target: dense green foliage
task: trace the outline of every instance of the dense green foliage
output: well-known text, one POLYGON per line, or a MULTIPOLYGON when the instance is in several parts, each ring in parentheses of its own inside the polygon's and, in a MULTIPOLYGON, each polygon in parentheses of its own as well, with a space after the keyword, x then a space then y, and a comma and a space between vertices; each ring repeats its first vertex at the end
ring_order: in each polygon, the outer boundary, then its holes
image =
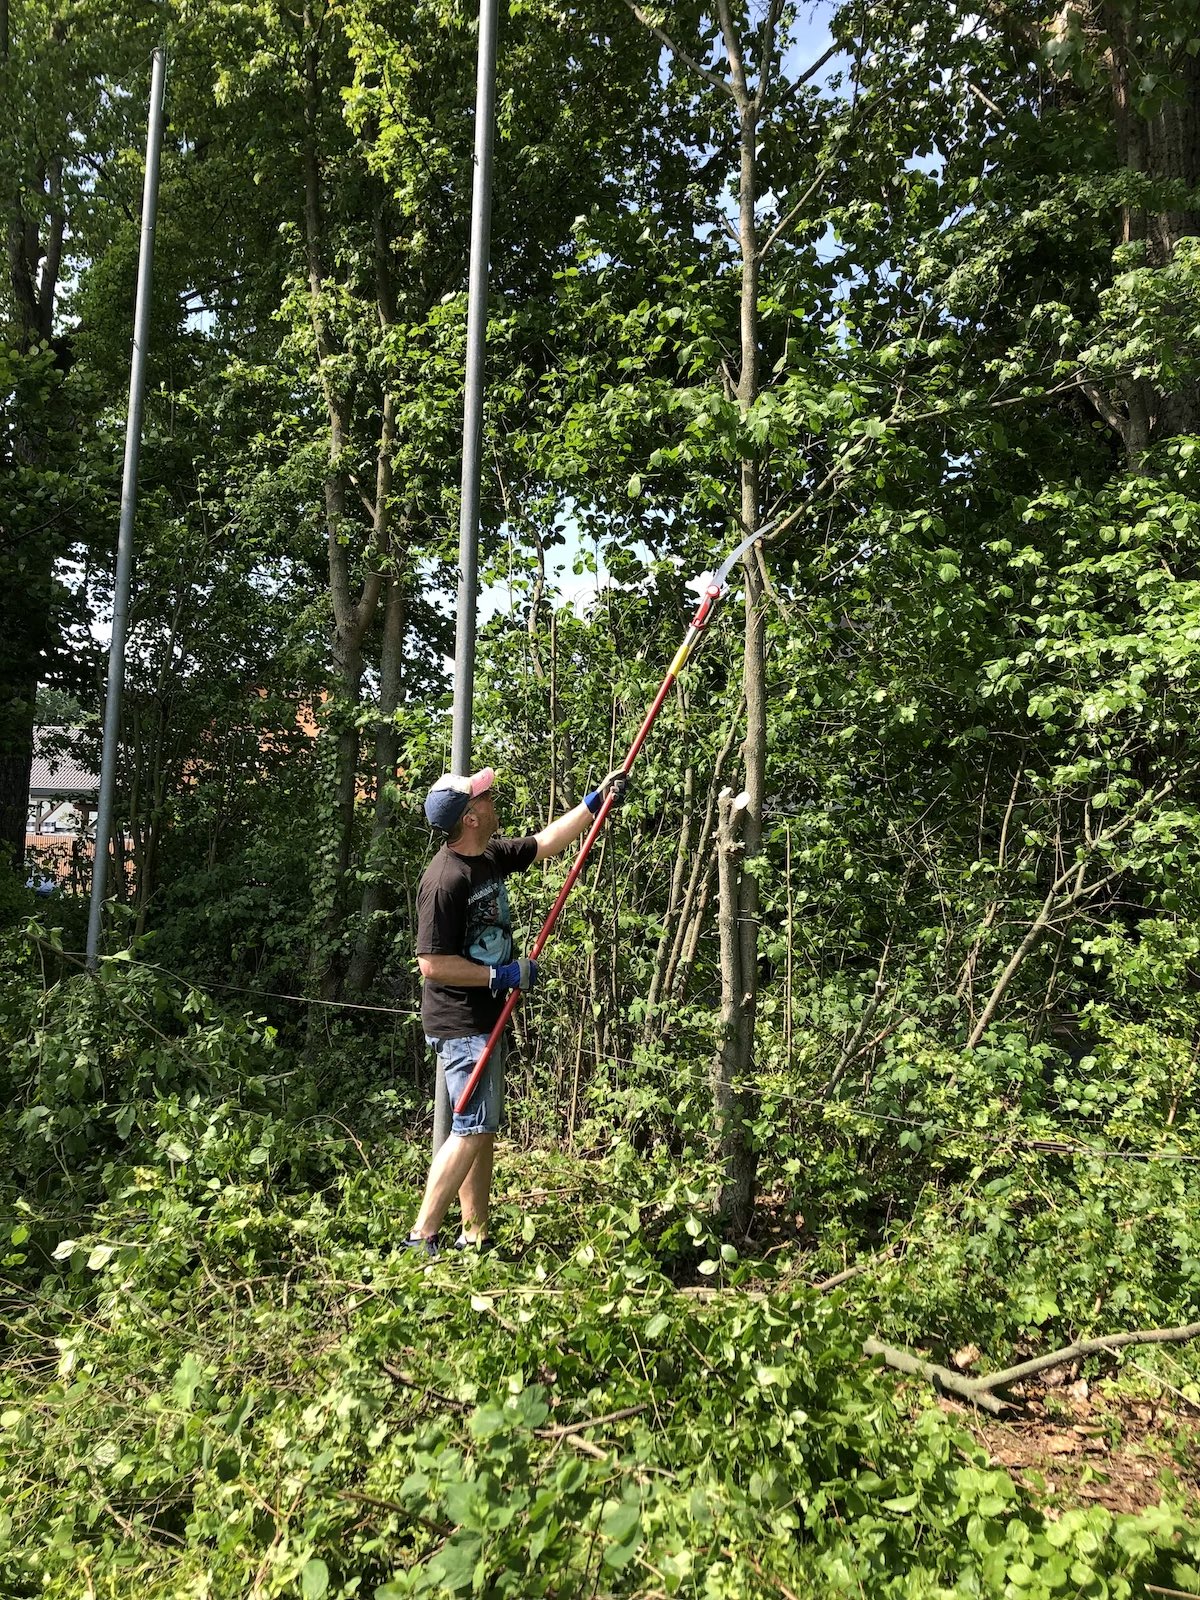
MULTIPOLYGON (((1196 1184, 1182 1167, 1035 1161, 991 1140, 995 1061, 960 1086, 954 1110, 977 1130, 939 1136, 926 1160, 879 1171, 864 1107, 856 1127, 830 1116, 818 1160, 777 1114, 772 1147, 799 1179, 793 1196, 820 1209, 819 1246, 752 1263, 713 1233, 707 1210, 715 1178, 698 1128, 679 1157, 640 1158, 619 1125, 589 1160, 532 1146, 508 1163, 501 1200, 501 1256, 457 1257, 424 1268, 390 1250, 421 1173, 421 1149, 394 1137, 407 1112, 398 1096, 351 1074, 324 1083, 267 1029, 122 961, 108 964, 101 982, 65 975, 43 989, 56 953, 41 943, 10 951, 2 1016, 7 1059, 3 1157, 21 1181, 6 1234, 5 1363, 0 1383, 0 1567, 5 1595, 77 1595, 84 1574, 97 1594, 199 1595, 662 1594, 740 1597, 780 1583, 799 1593, 1135 1595, 1147 1580, 1186 1590, 1200 1577, 1200 1537, 1180 1517, 1187 1491, 1162 1455, 1163 1506, 1136 1516, 1065 1506, 992 1466, 975 1436, 931 1406, 901 1409, 892 1380, 861 1361, 864 1331, 953 1341, 969 1328, 995 1351, 1079 1325, 1096 1295, 1135 1320, 1171 1318, 1195 1291, 1200 1249, 1196 1184), (894 1258, 835 1295, 806 1288, 862 1236, 858 1208, 889 1192, 905 1209, 894 1258), (694 1266, 724 1292, 703 1299, 685 1287, 694 1266)), ((1034 1122, 1047 1135, 1069 1124, 1067 1088, 1091 1100, 1107 1078, 1099 1065, 1087 1084, 1059 1085, 1064 1115, 1034 1122)), ((1176 1442, 1177 1469, 1193 1465, 1194 1436, 1176 1442)), ((911 1062, 936 1083, 936 1066, 913 1044, 911 1062)))
MULTIPOLYGON (((986 1441, 860 1357, 868 1333, 942 1358, 975 1344, 986 1367, 1088 1334, 1194 1322, 1200 1302, 1200 702, 1200 8, 1194 0, 823 7, 815 23, 786 6, 507 6, 501 36, 482 539, 487 602, 475 690, 476 759, 497 767, 507 830, 537 826, 575 801, 627 746, 694 609, 692 582, 743 523, 772 528, 667 706, 515 1026, 498 1256, 416 1268, 389 1252, 417 1202, 430 1085, 413 968, 413 893, 430 845, 419 798, 445 766, 476 23, 455 0, 9 2, 0 6, 0 581, 0 848, 17 851, 35 704, 70 722, 80 759, 97 756, 132 304, 147 50, 165 20, 171 61, 119 800, 123 829, 101 974, 80 972, 83 902, 0 873, 0 1592, 13 1595, 638 1594, 1113 1595, 1200 1588, 1192 1432, 1200 1372, 1194 1347, 1155 1348, 1119 1375, 1179 1404, 1160 1447, 1162 1507, 1131 1518, 991 1465, 986 1441), (745 789, 744 837, 715 848, 721 791, 745 789), (833 1294, 812 1286, 855 1263, 866 1268, 833 1294)), ((556 859, 514 887, 519 937, 528 941, 568 866, 556 859)))

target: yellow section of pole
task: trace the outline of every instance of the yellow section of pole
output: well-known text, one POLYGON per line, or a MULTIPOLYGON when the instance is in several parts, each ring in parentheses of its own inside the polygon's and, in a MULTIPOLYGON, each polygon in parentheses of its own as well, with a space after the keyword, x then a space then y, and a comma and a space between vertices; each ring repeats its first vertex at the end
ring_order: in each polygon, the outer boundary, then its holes
POLYGON ((694 638, 687 638, 681 645, 669 667, 667 676, 673 678, 679 675, 686 663, 694 643, 694 638))

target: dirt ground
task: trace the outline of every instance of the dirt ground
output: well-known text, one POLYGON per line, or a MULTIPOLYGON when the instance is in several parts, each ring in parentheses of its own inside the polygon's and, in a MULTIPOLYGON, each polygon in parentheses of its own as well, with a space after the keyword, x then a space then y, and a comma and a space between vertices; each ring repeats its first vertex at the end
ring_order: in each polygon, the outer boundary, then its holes
POLYGON ((1011 1420, 986 1416, 972 1407, 943 1397, 937 1403, 975 1433, 996 1466, 1003 1466, 1014 1478, 1062 1505, 1100 1504, 1112 1511, 1134 1513, 1159 1503, 1166 1492, 1185 1499, 1200 1516, 1200 1407, 1167 1390, 1148 1374, 1142 1396, 1130 1393, 1128 1377, 1121 1386, 1103 1380, 1092 1385, 1065 1367, 1041 1374, 1037 1382, 1012 1391, 1011 1397, 1020 1403, 1011 1420))

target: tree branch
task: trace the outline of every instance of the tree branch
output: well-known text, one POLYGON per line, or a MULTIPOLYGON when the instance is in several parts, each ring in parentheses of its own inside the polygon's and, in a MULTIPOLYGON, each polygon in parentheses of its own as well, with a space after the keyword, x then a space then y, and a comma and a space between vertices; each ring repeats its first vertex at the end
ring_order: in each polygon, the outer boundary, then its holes
POLYGON ((888 1366, 911 1375, 926 1377, 940 1392, 946 1392, 997 1415, 1003 1415, 1013 1404, 997 1397, 995 1392, 1054 1367, 1062 1366, 1091 1355, 1107 1353, 1131 1346, 1188 1342, 1200 1337, 1200 1321, 1171 1328, 1140 1330, 1086 1339, 991 1374, 971 1378, 869 1337, 863 1344, 864 1355, 880 1357, 888 1366))
POLYGON ((455 1530, 451 1525, 438 1522, 420 1515, 397 1501, 371 1495, 361 1491, 350 1489, 343 1489, 336 1492, 336 1498, 371 1507, 388 1511, 417 1524, 447 1539, 455 1530))
POLYGON ((764 259, 779 237, 787 231, 803 211, 808 202, 820 187, 828 169, 823 167, 817 173, 799 200, 778 223, 759 250, 759 260, 764 259))
POLYGON ((1078 385, 1104 421, 1117 433, 1124 444, 1127 439, 1128 421, 1120 415, 1096 385, 1086 380, 1081 379, 1078 385))
POLYGON ((770 0, 760 28, 759 41, 759 84, 753 99, 753 109, 756 119, 760 114, 769 91, 772 63, 772 51, 783 0, 770 0))
MULTIPOLYGON (((849 1066, 859 1052, 859 1048, 867 1034, 887 993, 888 985, 884 976, 896 928, 894 923, 889 931, 878 967, 871 998, 850 1038, 845 1045, 833 1072, 821 1092, 821 1098, 827 1098, 833 1094, 849 1066)), ((911 864, 905 879, 911 877, 911 864)))
POLYGON ((631 1418, 649 1409, 649 1401, 620 1409, 604 1415, 575 1422, 546 1428, 538 1428, 533 1430, 538 1437, 546 1439, 560 1439, 599 1426, 631 1418))
POLYGON ((732 75, 732 89, 739 111, 753 108, 755 103, 750 95, 741 50, 741 43, 727 0, 717 0, 718 16, 732 75))
POLYGON ((1004 112, 970 80, 966 80, 967 87, 985 107, 1002 120, 1006 120, 1004 112))
POLYGON ((840 42, 835 41, 826 52, 815 61, 799 76, 788 81, 785 89, 774 102, 764 94, 760 94, 760 111, 772 102, 775 110, 784 109, 800 88, 812 80, 819 71, 835 56, 845 48, 840 42))
POLYGON ((1164 1329, 1138 1330, 1077 1341, 1071 1345, 975 1380, 981 1391, 990 1392, 1004 1388, 1047 1369, 1072 1362, 1090 1355, 1110 1352, 1130 1346, 1169 1343, 1184 1343, 1200 1337, 1200 1321, 1164 1329))
POLYGON ((1103 846, 1111 845, 1137 818, 1172 792, 1178 780, 1173 778, 1155 791, 1143 795, 1117 823, 1095 837, 1081 859, 1074 861, 1055 878, 1037 915, 996 981, 985 1005, 966 1042, 966 1049, 975 1049, 995 1016, 1011 982, 1027 957, 1040 942, 1055 920, 1065 911, 1071 913, 1068 923, 1083 903, 1090 899, 1122 872, 1120 867, 1111 868, 1089 885, 1085 881, 1088 861, 1103 846))
MULTIPOLYGON (((833 168, 835 162, 827 161, 817 171, 812 181, 799 200, 776 226, 758 252, 759 261, 763 260, 778 238, 788 230, 833 168)), ((881 97, 867 105, 865 110, 858 118, 852 117, 846 132, 846 138, 859 133, 888 102, 881 97)))
MULTIPOLYGON (((764 537, 764 543, 775 543, 799 521, 810 513, 818 497, 830 487, 868 447, 878 443, 877 437, 863 434, 850 442, 802 504, 777 522, 764 537)), ((1087 379, 1079 374, 1049 389, 1037 393, 983 401, 978 408, 979 414, 1016 406, 1029 405, 1074 392, 1087 392, 1087 379)), ((965 405, 957 407, 940 407, 924 411, 890 415, 887 419, 888 426, 898 428, 936 420, 970 414, 971 408, 965 405)), ((764 253, 779 231, 778 227, 763 249, 764 253)), ((1113 420, 1113 426, 1119 429, 1121 424, 1119 418, 1113 420)))
POLYGON ((1010 1405, 978 1387, 979 1381, 967 1378, 949 1368, 925 1360, 910 1353, 885 1344, 872 1337, 863 1342, 863 1354, 869 1357, 879 1357, 890 1367, 908 1375, 925 1377, 936 1390, 968 1401, 998 1416, 1002 1416, 1010 1409, 1010 1405))
POLYGON ((712 86, 736 98, 733 86, 718 74, 705 67, 679 45, 673 38, 651 21, 635 0, 625 0, 626 4, 638 21, 652 33, 673 55, 698 74, 712 86))
POLYGON ((840 41, 835 40, 828 49, 803 73, 789 83, 789 93, 807 83, 832 59, 844 49, 840 41))

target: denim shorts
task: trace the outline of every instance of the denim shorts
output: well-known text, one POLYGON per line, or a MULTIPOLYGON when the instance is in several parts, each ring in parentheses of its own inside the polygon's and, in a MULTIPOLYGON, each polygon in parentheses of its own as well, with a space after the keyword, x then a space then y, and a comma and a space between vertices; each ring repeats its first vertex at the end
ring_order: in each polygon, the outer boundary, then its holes
MULTIPOLYGON (((483 1074, 464 1113, 453 1112, 452 1133, 461 1137, 482 1133, 497 1133, 500 1129, 503 1111, 503 1066, 504 1042, 501 1038, 489 1059, 483 1074)), ((455 1106, 490 1035, 479 1034, 466 1037, 442 1040, 426 1036, 426 1041, 434 1050, 444 1070, 451 1106, 455 1106)))

